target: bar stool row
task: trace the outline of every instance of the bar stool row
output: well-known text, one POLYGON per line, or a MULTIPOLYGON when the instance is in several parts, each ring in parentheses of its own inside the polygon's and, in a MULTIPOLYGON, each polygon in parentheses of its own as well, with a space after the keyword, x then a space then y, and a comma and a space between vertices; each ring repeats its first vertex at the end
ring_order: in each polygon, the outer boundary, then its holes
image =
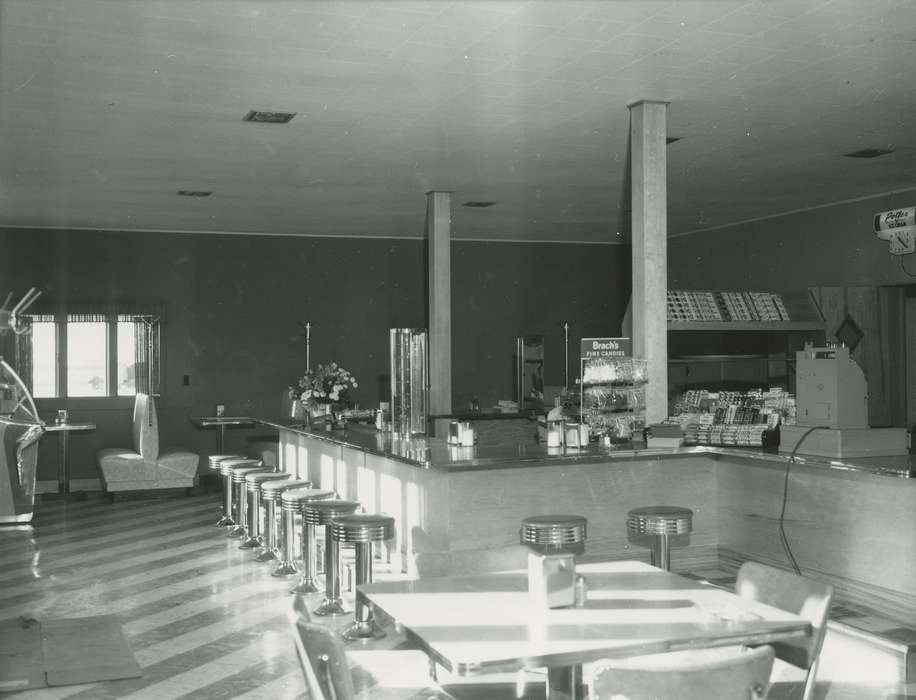
MULTIPOLYGON (((354 544, 356 584, 370 583, 372 579, 372 543, 392 539, 395 533, 394 519, 390 516, 359 513, 360 502, 339 499, 333 490, 312 488, 311 481, 293 479, 291 475, 264 467, 261 460, 245 458, 239 455, 214 455, 209 458, 209 468, 219 471, 224 484, 223 514, 216 525, 227 528, 227 536, 241 539, 239 548, 256 550, 256 561, 277 561, 273 577, 300 576, 290 593, 308 594, 320 592, 315 578, 319 575, 316 536, 316 529, 323 526, 325 534, 324 557, 325 598, 313 613, 320 616, 346 615, 340 593, 340 544, 354 544), (299 557, 295 551, 296 515, 301 521, 299 557), (301 570, 297 564, 297 558, 302 560, 301 570), (262 513, 264 529, 261 534, 262 513)), ((370 607, 357 595, 354 623, 343 632, 345 639, 366 639, 384 637, 384 632, 373 622, 370 607)))

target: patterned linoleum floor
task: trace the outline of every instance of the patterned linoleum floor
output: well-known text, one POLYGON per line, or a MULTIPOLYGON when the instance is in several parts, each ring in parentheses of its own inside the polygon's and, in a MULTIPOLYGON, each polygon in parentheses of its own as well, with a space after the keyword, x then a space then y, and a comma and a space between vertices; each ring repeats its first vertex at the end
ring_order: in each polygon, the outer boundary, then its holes
MULTIPOLYGON (((94 494, 87 501, 38 503, 31 528, 0 528, 0 621, 28 617, 40 620, 116 613, 144 675, 140 678, 1 694, 4 700, 143 698, 306 698, 287 617, 292 600, 289 581, 270 577, 270 563, 259 563, 215 526, 220 497, 212 493, 187 498, 128 500, 110 505, 94 494)), ((817 696, 820 700, 878 700, 916 698, 916 686, 902 687, 878 672, 882 661, 828 632, 817 696)), ((425 671, 422 655, 403 649, 403 639, 393 634, 372 651, 353 654, 358 661, 374 656, 353 675, 364 683, 361 698, 402 698, 414 696, 406 687, 387 691, 369 681, 385 676, 385 651, 397 648, 398 662, 410 659, 410 675, 422 681, 425 671)), ((695 573, 727 586, 726 573, 706 571, 695 573)), ((793 685, 779 684, 770 697, 779 697, 793 685)), ((387 670, 402 679, 404 670, 387 663, 387 670)), ((387 577, 383 567, 377 577, 387 577)))

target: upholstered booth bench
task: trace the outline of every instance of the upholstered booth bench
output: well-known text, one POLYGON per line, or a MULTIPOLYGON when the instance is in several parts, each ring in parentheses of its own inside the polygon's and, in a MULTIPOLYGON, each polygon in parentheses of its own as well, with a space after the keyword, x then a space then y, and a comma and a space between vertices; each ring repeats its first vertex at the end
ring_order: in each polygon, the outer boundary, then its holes
POLYGON ((179 448, 159 448, 158 419, 153 396, 137 393, 133 413, 133 448, 105 448, 96 454, 105 489, 112 497, 118 492, 170 489, 185 489, 189 492, 196 485, 199 459, 198 454, 179 448))

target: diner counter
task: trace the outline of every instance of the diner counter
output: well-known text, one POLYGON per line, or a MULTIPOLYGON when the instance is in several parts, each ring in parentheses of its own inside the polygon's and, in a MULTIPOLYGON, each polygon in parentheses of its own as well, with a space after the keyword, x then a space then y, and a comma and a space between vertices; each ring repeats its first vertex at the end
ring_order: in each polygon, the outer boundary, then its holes
MULTIPOLYGON (((302 424, 253 419, 266 426, 288 431, 381 457, 395 459, 421 468, 451 471, 529 467, 540 464, 545 466, 603 461, 651 459, 664 459, 696 455, 736 458, 784 466, 790 459, 790 455, 751 447, 687 446, 677 448, 607 447, 595 443, 583 448, 548 447, 533 440, 534 430, 530 441, 494 444, 480 440, 475 446, 449 446, 444 439, 427 437, 397 438, 387 431, 377 431, 372 425, 348 423, 346 429, 329 431, 302 424)), ((916 455, 858 458, 834 458, 799 454, 794 457, 794 463, 817 469, 859 472, 898 478, 916 478, 916 455)))
POLYGON ((689 447, 662 449, 612 449, 593 444, 582 450, 554 450, 534 442, 534 426, 523 419, 503 436, 506 444, 499 444, 496 434, 472 447, 450 447, 442 438, 397 439, 366 424, 349 424, 346 430, 321 430, 314 426, 258 419, 259 423, 279 430, 279 468, 360 503, 367 512, 385 512, 395 517, 397 534, 387 553, 409 576, 447 575, 526 565, 517 560, 520 520, 533 514, 572 513, 586 517, 589 529, 584 561, 647 558, 649 552, 627 541, 626 514, 633 508, 660 504, 687 507, 695 513, 689 542, 671 552, 673 569, 736 571, 743 561, 753 560, 788 569, 792 565, 779 534, 784 530, 802 572, 835 585, 839 598, 898 615, 903 611, 916 617, 916 559, 906 554, 916 550, 916 485, 911 457, 844 460, 779 454, 751 448, 689 447), (506 436, 531 436, 519 441, 506 436))

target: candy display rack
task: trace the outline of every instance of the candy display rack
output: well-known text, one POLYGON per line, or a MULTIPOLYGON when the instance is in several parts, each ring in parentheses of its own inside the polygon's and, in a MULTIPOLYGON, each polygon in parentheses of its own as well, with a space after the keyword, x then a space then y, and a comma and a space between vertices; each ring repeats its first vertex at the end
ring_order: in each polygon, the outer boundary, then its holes
POLYGON ((645 387, 647 383, 647 365, 645 360, 628 357, 582 357, 581 362, 581 419, 589 426, 590 436, 606 439, 613 444, 629 443, 635 439, 642 439, 642 431, 645 425, 645 387))

